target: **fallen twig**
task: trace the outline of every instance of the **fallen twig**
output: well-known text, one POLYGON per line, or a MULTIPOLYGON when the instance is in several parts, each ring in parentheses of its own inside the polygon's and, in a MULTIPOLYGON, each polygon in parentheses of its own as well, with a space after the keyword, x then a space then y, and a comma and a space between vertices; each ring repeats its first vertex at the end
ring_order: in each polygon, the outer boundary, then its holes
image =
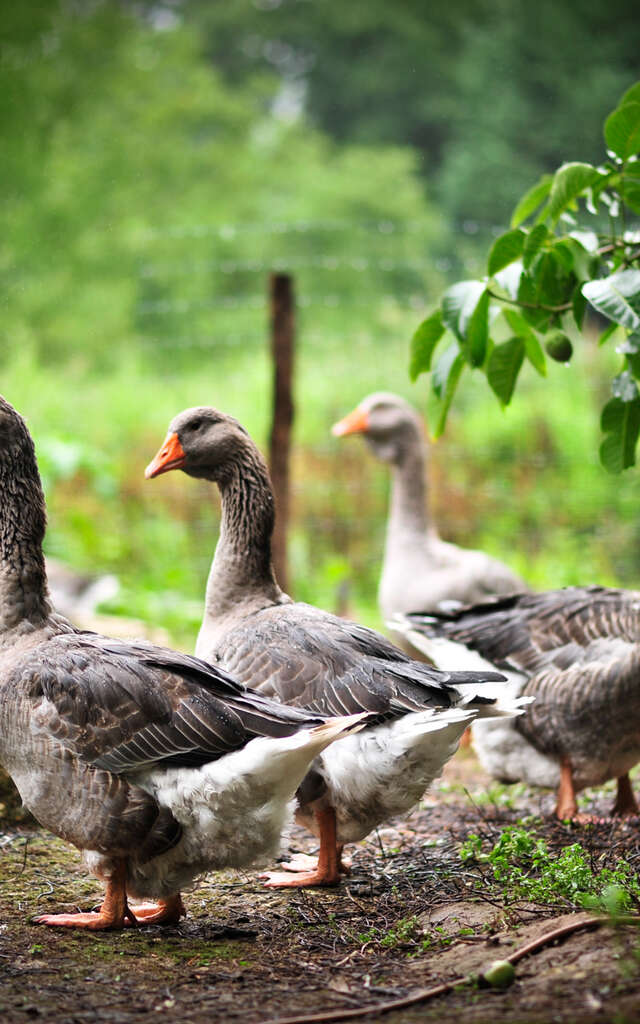
MULTIPOLYGON (((455 978, 428 989, 420 989, 407 996, 396 999, 351 1010, 339 1010, 315 1014, 282 1018, 273 1018, 259 1024, 323 1024, 329 1022, 365 1017, 374 1014, 378 1015, 419 1003, 448 992, 457 987, 472 983, 478 977, 477 972, 472 972, 464 976, 455 978)), ((565 924, 520 947, 504 959, 513 964, 530 954, 553 942, 565 937, 579 930, 613 924, 640 926, 640 916, 626 916, 613 918, 606 916, 596 916, 565 924)))

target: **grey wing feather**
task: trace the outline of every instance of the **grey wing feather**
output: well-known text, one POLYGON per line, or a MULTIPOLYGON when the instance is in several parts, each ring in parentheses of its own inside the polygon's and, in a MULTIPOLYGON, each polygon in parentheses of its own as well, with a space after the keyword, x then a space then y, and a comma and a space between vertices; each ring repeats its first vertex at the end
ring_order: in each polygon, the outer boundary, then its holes
POLYGON ((515 668, 531 675, 546 666, 564 667, 598 650, 591 646, 598 641, 624 640, 631 644, 640 641, 640 593, 593 586, 567 588, 535 594, 512 595, 461 608, 444 615, 415 613, 407 616, 413 627, 431 635, 447 637, 478 651, 487 660, 501 668, 515 668))
POLYGON ((20 683, 37 704, 33 719, 35 728, 45 731, 87 763, 119 773, 160 761, 186 766, 200 765, 241 747, 256 736, 286 736, 299 729, 320 724, 323 719, 282 706, 233 682, 223 671, 191 657, 148 645, 115 642, 92 634, 56 637, 34 651, 20 666, 20 683))
POLYGON ((411 659, 376 632, 300 603, 267 609, 246 619, 226 636, 218 652, 219 662, 238 679, 287 704, 307 708, 322 714, 351 714, 366 710, 385 718, 431 707, 449 707, 460 699, 455 685, 503 679, 498 673, 443 672, 411 659))
POLYGON ((615 750, 628 734, 637 734, 640 729, 640 705, 637 699, 640 670, 640 648, 622 639, 598 640, 576 649, 573 660, 567 648, 560 649, 559 655, 531 675, 526 683, 526 693, 537 698, 515 725, 534 745, 543 746, 548 754, 560 755, 564 750, 569 736, 572 744, 584 743, 584 757, 589 758, 601 752, 615 750))

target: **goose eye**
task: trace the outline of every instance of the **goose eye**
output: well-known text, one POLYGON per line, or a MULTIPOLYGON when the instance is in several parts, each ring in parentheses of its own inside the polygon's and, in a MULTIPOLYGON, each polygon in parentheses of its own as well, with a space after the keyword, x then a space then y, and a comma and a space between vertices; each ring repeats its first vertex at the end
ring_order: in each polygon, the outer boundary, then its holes
POLYGON ((199 419, 194 421, 190 424, 190 429, 194 432, 198 431, 201 427, 203 423, 203 421, 199 419))

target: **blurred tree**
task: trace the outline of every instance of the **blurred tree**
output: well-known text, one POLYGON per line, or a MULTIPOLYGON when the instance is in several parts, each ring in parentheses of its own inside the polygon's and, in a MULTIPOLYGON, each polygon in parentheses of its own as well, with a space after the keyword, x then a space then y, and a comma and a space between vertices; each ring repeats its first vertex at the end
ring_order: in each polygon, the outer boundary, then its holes
MULTIPOLYGON (((243 0, 215 5, 206 0, 175 0, 170 6, 175 15, 204 26, 210 60, 235 84, 267 67, 279 74, 285 101, 302 102, 317 124, 336 138, 370 143, 393 142, 417 147, 424 172, 444 203, 446 212, 457 219, 501 223, 506 205, 512 204, 530 179, 555 167, 567 151, 584 160, 596 159, 599 139, 595 127, 619 94, 638 76, 640 28, 635 0, 578 0, 561 6, 554 0, 451 0, 446 4, 424 4, 423 0, 366 0, 311 2, 304 0, 243 0)), ((155 0, 148 0, 150 9, 158 9, 155 0)))
POLYGON ((317 262, 339 255, 346 267, 336 280, 337 294, 354 294, 362 285, 362 271, 354 262, 367 256, 371 288, 376 294, 401 286, 423 292, 426 272, 407 265, 415 255, 415 237, 396 230, 397 225, 419 222, 421 244, 437 241, 442 225, 424 198, 408 147, 339 145, 274 107, 280 81, 265 73, 231 86, 205 58, 198 25, 184 25, 155 6, 146 17, 123 5, 100 1, 87 6, 69 0, 44 0, 30 5, 8 5, 2 24, 1 101, 4 115, 0 128, 4 181, 0 205, 4 227, 0 244, 5 345, 33 346, 43 359, 67 357, 108 360, 142 335, 165 335, 206 330, 215 341, 213 324, 228 306, 263 290, 265 271, 275 263, 303 267, 311 286, 322 272, 317 262), (375 228, 370 237, 358 233, 357 224, 375 228), (328 244, 326 223, 339 225, 328 244))
POLYGON ((491 0, 475 23, 465 25, 465 40, 456 78, 457 115, 444 148, 438 175, 438 193, 447 209, 461 220, 500 225, 505 223, 505 212, 538 176, 554 170, 570 153, 573 160, 597 161, 601 154, 601 123, 619 96, 634 82, 640 70, 640 27, 636 5, 628 0, 580 0, 564 5, 551 0, 541 0, 533 5, 524 0, 491 0))

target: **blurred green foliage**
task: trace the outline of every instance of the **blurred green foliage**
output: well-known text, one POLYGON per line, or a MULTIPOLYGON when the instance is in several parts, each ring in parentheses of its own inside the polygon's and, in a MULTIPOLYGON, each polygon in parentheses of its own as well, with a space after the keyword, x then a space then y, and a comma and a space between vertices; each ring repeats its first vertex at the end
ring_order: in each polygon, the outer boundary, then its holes
POLYGON ((162 358, 158 339, 202 339, 213 349, 232 332, 256 336, 256 321, 262 329, 264 270, 280 264, 298 269, 299 286, 322 306, 329 292, 336 302, 352 297, 362 283, 361 262, 364 248, 372 293, 437 287, 441 275, 408 264, 442 235, 442 221, 426 201, 414 172, 415 156, 409 148, 338 146, 304 122, 275 117, 271 107, 279 83, 270 75, 230 87, 204 57, 198 32, 186 26, 160 31, 116 3, 81 5, 53 0, 34 4, 6 5, 0 85, 3 107, 0 130, 4 169, 0 263, 2 279, 2 349, 30 347, 47 364, 63 358, 84 361, 86 366, 112 366, 124 351, 146 340, 155 345, 154 359, 162 358), (420 221, 419 237, 397 229, 397 225, 420 221), (364 242, 354 223, 368 232, 364 242), (392 269, 378 268, 383 259, 392 269))
MULTIPOLYGON (((388 476, 357 441, 331 440, 328 427, 371 390, 389 387, 424 408, 424 389, 407 381, 405 340, 423 308, 442 290, 448 269, 473 258, 472 231, 457 235, 433 201, 457 138, 459 148, 474 129, 491 134, 506 67, 476 95, 477 44, 486 47, 485 72, 491 74, 491 34, 505 5, 489 10, 483 0, 456 0, 445 8, 406 2, 399 5, 175 2, 131 3, 30 0, 25 4, 1 3, 0 140, 3 154, 0 199, 0 389, 27 417, 35 438, 49 506, 48 551, 80 569, 116 572, 124 588, 113 608, 167 626, 176 642, 192 648, 217 528, 219 507, 212 488, 174 473, 146 483, 142 471, 163 440, 169 419, 187 405, 214 404, 239 417, 264 449, 269 430, 271 377, 267 345, 267 274, 276 268, 294 272, 298 302, 293 512, 290 536, 291 579, 297 596, 379 625, 375 595, 385 528, 388 476), (286 56, 304 49, 303 38, 315 57, 292 78, 286 56), (295 116, 296 87, 306 90, 306 116, 295 116)), ((527 367, 522 373, 522 400, 506 415, 477 387, 474 373, 463 383, 446 434, 432 453, 433 503, 443 536, 506 558, 536 586, 595 580, 633 584, 640 575, 633 478, 611 483, 593 457, 602 384, 588 345, 568 370, 554 363, 544 383, 527 367)), ((502 209, 524 148, 520 137, 507 146, 500 177, 482 175, 483 141, 468 156, 477 173, 472 193, 497 195, 502 209)), ((578 94, 561 95, 566 69, 539 96, 555 129, 588 130, 574 112, 578 94)), ((614 61, 609 39, 598 39, 613 82, 610 105, 626 72, 627 40, 614 61)), ((589 49, 595 94, 609 91, 601 59, 589 49)), ((610 17, 611 39, 630 32, 627 21, 610 17)), ((548 75, 542 43, 536 75, 548 75)), ((541 114, 529 143, 540 145, 541 114)), ((514 104, 523 90, 514 78, 514 104)))
MULTIPOLYGON (((214 488, 176 473, 145 482, 142 472, 164 438, 169 419, 184 406, 211 403, 239 417, 265 451, 268 432, 270 366, 266 355, 239 351, 172 373, 126 357, 112 373, 102 376, 66 366, 44 368, 31 359, 17 358, 3 370, 3 391, 29 419, 43 472, 49 511, 47 550, 81 568, 116 572, 124 588, 112 610, 140 617, 168 628, 175 641, 191 649, 199 623, 202 597, 218 528, 218 500, 214 488)), ((464 382, 445 437, 431 448, 432 505, 443 535, 460 544, 482 548, 507 561, 537 588, 589 582, 635 586, 640 574, 640 530, 637 517, 637 480, 631 475, 612 481, 596 459, 597 411, 602 392, 589 361, 596 345, 587 346, 570 369, 555 363, 544 382, 530 369, 523 371, 522 395, 508 414, 476 387, 472 377, 464 382)), ((352 349, 329 337, 322 354, 302 337, 297 377, 297 411, 293 465, 293 504, 289 548, 292 589, 296 596, 332 609, 337 608, 380 628, 375 599, 387 512, 388 472, 369 455, 360 439, 331 439, 328 427, 381 382, 421 406, 422 392, 407 383, 404 362, 396 356, 398 345, 368 339, 352 349)), ((396 325, 399 339, 406 333, 412 314, 396 325)))
MULTIPOLYGON (((569 154, 580 160, 598 160, 600 149, 599 125, 615 99, 639 76, 640 28, 635 0, 575 0, 564 5, 552 0, 462 0, 425 4, 423 0, 353 0, 349 3, 278 0, 238 0, 224 4, 200 0, 182 0, 171 8, 204 33, 209 56, 230 82, 238 83, 267 69, 275 71, 289 91, 301 93, 313 122, 336 138, 370 144, 397 142, 412 145, 420 156, 421 170, 448 217, 476 231, 504 222, 505 213, 532 180, 553 169, 569 154)), ((152 10, 157 0, 143 0, 152 10)))

